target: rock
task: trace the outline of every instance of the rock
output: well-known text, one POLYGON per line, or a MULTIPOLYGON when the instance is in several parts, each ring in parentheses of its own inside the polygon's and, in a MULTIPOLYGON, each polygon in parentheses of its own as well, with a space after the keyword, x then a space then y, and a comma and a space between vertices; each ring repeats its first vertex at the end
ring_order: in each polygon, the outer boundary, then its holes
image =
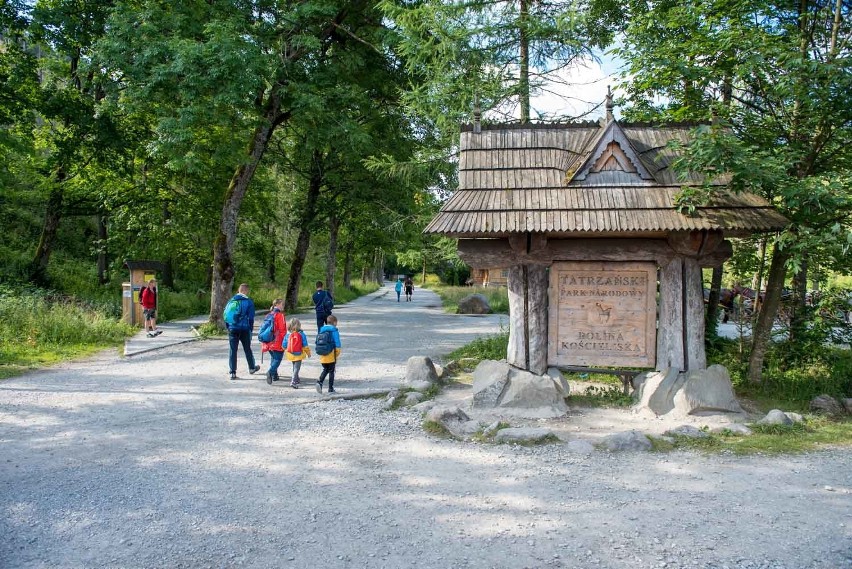
POLYGON ((405 396, 404 405, 409 407, 417 404, 421 402, 424 397, 423 393, 418 392, 414 391, 409 393, 405 396))
POLYGON ((439 407, 437 406, 432 408, 428 411, 426 416, 427 420, 436 422, 446 426, 446 423, 455 421, 456 422, 466 422, 470 420, 466 413, 458 407, 439 407))
POLYGON ((710 430, 713 433, 729 433, 739 435, 747 436, 753 434, 753 432, 750 428, 745 425, 737 423, 733 423, 728 425, 716 427, 710 430))
POLYGON ((852 414, 852 398, 844 398, 840 400, 840 401, 847 414, 852 414))
POLYGON ((562 373, 559 369, 554 367, 547 368, 546 374, 553 379, 557 387, 557 389, 561 391, 563 395, 563 397, 567 397, 570 393, 570 387, 567 381, 564 377, 562 373))
POLYGON ((458 432, 462 435, 467 436, 473 435, 479 431, 481 427, 481 423, 476 420, 471 420, 461 423, 457 423, 458 427, 457 428, 458 432))
POLYGON ((763 425, 790 425, 794 423, 784 412, 777 409, 773 409, 763 418, 756 423, 763 425))
POLYGON ((677 369, 670 368, 665 370, 648 373, 640 384, 636 394, 638 401, 634 406, 634 410, 648 409, 657 416, 666 414, 674 408, 673 397, 682 382, 683 377, 677 369))
POLYGON ((825 393, 814 398, 810 403, 809 408, 816 413, 829 415, 835 417, 842 415, 844 411, 840 403, 833 397, 825 393))
POLYGON ((458 362, 452 359, 443 366, 445 373, 453 373, 459 371, 460 367, 458 362))
POLYGON ((432 400, 428 400, 421 403, 415 404, 417 405, 412 406, 412 410, 418 412, 425 413, 429 411, 436 406, 436 402, 432 400))
POLYGON ((487 299, 483 294, 472 294, 460 300, 458 304, 457 314, 490 314, 492 311, 487 299))
POLYGON ((405 383, 409 385, 425 381, 431 384, 438 383, 438 377, 432 361, 429 357, 423 356, 413 356, 408 359, 405 379, 405 383))
POLYGON ((483 429, 482 433, 484 437, 489 437, 495 434, 499 430, 500 426, 500 421, 495 421, 483 429))
POLYGON ((509 375, 511 371, 509 364, 504 361, 483 360, 477 366, 473 374, 473 399, 472 406, 475 408, 493 408, 497 405, 508 381, 509 375))
POLYGON ((634 376, 631 380, 631 386, 634 390, 633 393, 634 397, 639 398, 639 393, 642 388, 642 386, 650 374, 656 373, 658 372, 644 372, 634 376))
POLYGON ((564 416, 568 410, 562 394, 557 388, 551 377, 544 375, 536 375, 526 371, 512 369, 509 375, 509 381, 499 401, 499 408, 515 415, 530 418, 551 418, 564 416))
POLYGON ((664 435, 675 437, 698 438, 705 438, 709 437, 709 434, 691 425, 682 425, 664 432, 664 435))
POLYGON ((743 413, 743 410, 735 397, 729 374, 724 366, 716 364, 704 370, 694 370, 687 373, 681 385, 673 397, 674 410, 679 414, 690 415, 712 412, 743 413))
POLYGON ((395 405, 397 400, 400 396, 399 390, 391 390, 387 395, 386 400, 382 408, 384 411, 391 410, 395 405))
POLYGON ((406 384, 406 386, 417 391, 423 392, 429 390, 434 384, 430 382, 422 380, 416 380, 406 384))
POLYGON ((595 447, 590 442, 583 440, 573 440, 568 442, 565 446, 566 450, 572 453, 577 454, 590 455, 595 451, 595 447))
POLYGON ((785 413, 790 420, 794 423, 802 423, 804 422, 804 418, 801 414, 792 412, 785 412, 785 413))
POLYGON ((436 375, 440 381, 446 378, 448 374, 445 368, 433 362, 433 364, 435 371, 436 375))
POLYGON ((514 427, 510 428, 501 429, 495 434, 495 442, 538 442, 546 439, 555 436, 551 430, 546 428, 526 427, 514 427))
POLYGON ((601 442, 599 446, 611 451, 648 450, 652 449, 652 443, 644 433, 634 430, 608 435, 601 442))

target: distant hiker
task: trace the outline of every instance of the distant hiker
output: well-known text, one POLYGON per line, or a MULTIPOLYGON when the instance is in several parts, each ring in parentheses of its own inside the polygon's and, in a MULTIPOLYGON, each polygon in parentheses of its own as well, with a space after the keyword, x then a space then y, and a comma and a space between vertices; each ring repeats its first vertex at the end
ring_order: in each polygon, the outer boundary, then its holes
MULTIPOLYGON (((267 325, 267 321, 271 321, 271 341, 262 342, 262 352, 270 352, 270 366, 266 375, 267 383, 271 385, 275 381, 279 381, 278 370, 284 356, 284 349, 283 344, 287 331, 286 318, 283 309, 284 299, 275 299, 261 329, 267 325)), ((261 335, 259 332, 259 339, 261 335)))
POLYGON ((300 382, 299 374, 302 361, 306 358, 311 356, 311 352, 306 335, 302 330, 300 320, 293 318, 289 323, 287 336, 284 341, 285 353, 288 360, 292 362, 292 370, 291 388, 298 389, 300 382))
POLYGON ((336 363, 341 351, 341 343, 339 333, 337 326, 338 321, 336 316, 331 315, 327 317, 328 323, 321 328, 316 339, 316 352, 319 356, 323 369, 316 384, 316 389, 318 393, 322 393, 322 389, 325 378, 328 377, 328 393, 334 393, 334 384, 336 363))
POLYGON ((231 380, 236 380, 236 365, 238 344, 242 344, 250 374, 253 374, 260 370, 260 366, 256 365, 254 356, 251 349, 251 338, 254 325, 255 311, 254 303, 248 296, 249 286, 244 283, 239 285, 238 292, 227 304, 224 313, 224 318, 229 335, 229 375, 231 380))
POLYGON ((333 299, 329 292, 323 289, 323 281, 316 281, 316 291, 312 296, 312 300, 315 307, 317 326, 318 331, 326 324, 328 316, 332 314, 332 310, 334 306, 333 299))
POLYGON ((155 337, 162 333, 162 330, 157 329, 156 324, 157 292, 156 283, 156 279, 150 279, 145 287, 140 290, 139 297, 139 301, 143 308, 144 322, 144 327, 147 332, 147 337, 155 337))
POLYGON ((411 277, 407 277, 404 284, 406 299, 408 303, 412 300, 413 288, 413 283, 411 277))
POLYGON ((402 279, 403 278, 399 277, 395 285, 395 291, 397 295, 397 301, 400 302, 401 292, 403 288, 403 284, 402 279))

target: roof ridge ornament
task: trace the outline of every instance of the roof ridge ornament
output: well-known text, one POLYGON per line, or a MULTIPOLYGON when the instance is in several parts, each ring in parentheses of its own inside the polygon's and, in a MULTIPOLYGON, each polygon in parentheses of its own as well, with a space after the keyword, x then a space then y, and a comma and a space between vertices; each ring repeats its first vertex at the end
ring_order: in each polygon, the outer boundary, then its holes
POLYGON ((481 133, 481 110, 479 101, 479 97, 478 93, 475 93, 474 97, 473 120, 473 133, 477 134, 481 133))
POLYGON ((608 85, 605 105, 606 111, 606 122, 607 124, 614 121, 614 117, 613 110, 614 109, 613 96, 611 91, 611 87, 608 85))

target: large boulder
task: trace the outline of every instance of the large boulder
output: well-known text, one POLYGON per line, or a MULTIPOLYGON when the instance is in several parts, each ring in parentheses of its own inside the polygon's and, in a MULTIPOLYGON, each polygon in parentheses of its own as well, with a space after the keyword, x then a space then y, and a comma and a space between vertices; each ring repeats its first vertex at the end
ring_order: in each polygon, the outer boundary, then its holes
POLYGON ((567 381, 560 370, 554 367, 547 368, 546 375, 552 378, 557 387, 557 389, 561 391, 564 397, 570 396, 570 387, 567 381))
POLYGON ((844 410, 839 401, 832 396, 825 394, 815 397, 810 403, 810 410, 816 413, 828 415, 833 417, 837 417, 844 414, 844 410))
POLYGON ((508 384, 504 390, 499 402, 499 406, 502 411, 530 418, 551 418, 563 416, 567 411, 567 406, 564 400, 564 395, 557 388, 551 377, 544 375, 536 375, 528 371, 511 370, 508 384))
POLYGON ((415 387, 415 389, 420 389, 424 383, 433 384, 438 383, 439 379, 432 361, 429 357, 423 356, 413 356, 408 359, 407 364, 405 380, 405 384, 415 387))
POLYGON ((459 300, 457 312, 459 314, 490 314, 492 311, 487 299, 483 294, 472 294, 459 300))
POLYGON ((696 370, 688 372, 679 390, 673 396, 674 411, 683 415, 692 415, 721 412, 726 413, 742 413, 743 410, 735 396, 729 374, 724 366, 717 364, 703 370, 696 370))
POLYGON ((426 419, 446 426, 450 422, 462 423, 470 420, 466 413, 457 406, 452 406, 448 407, 444 406, 437 406, 431 408, 426 415, 426 419))
POLYGON ((644 374, 644 379, 639 379, 636 383, 640 386, 635 395, 639 401, 633 407, 637 410, 649 410, 657 416, 666 414, 674 409, 674 395, 682 383, 683 379, 678 369, 670 368, 661 371, 651 372, 644 374))
POLYGON ((777 409, 773 409, 764 417, 757 422, 758 424, 765 425, 792 425, 793 421, 787 414, 782 411, 777 409))
POLYGON ((473 398, 472 407, 477 408, 491 408, 496 407, 507 383, 512 369, 506 361, 483 360, 478 364, 473 373, 473 398))

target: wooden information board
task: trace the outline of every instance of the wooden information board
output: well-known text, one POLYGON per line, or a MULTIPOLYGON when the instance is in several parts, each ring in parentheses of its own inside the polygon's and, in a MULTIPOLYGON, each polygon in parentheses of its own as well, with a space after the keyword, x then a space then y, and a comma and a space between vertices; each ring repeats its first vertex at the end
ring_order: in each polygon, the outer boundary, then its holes
POLYGON ((556 262, 551 267, 550 276, 548 365, 561 366, 654 367, 656 343, 656 306, 657 268, 654 262, 556 262))

